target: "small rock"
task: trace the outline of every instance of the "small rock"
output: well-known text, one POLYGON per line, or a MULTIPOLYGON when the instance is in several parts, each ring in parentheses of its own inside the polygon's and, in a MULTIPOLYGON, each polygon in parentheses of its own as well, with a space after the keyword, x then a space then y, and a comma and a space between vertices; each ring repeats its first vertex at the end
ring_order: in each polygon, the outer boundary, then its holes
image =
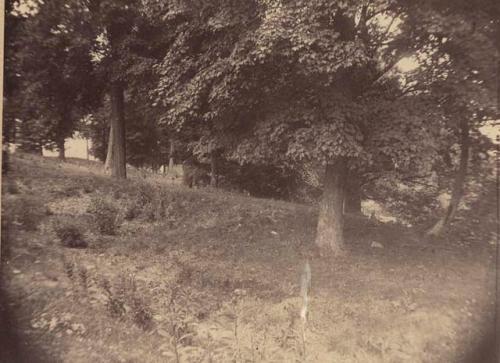
POLYGON ((67 313, 63 313, 62 316, 61 315, 63 321, 69 321, 73 318, 73 314, 69 313, 65 312, 67 313))
POLYGON ((168 338, 169 336, 170 338, 170 334, 168 332, 163 329, 158 329, 157 332, 160 336, 168 338))
POLYGON ((79 332, 83 334, 86 332, 85 326, 82 324, 78 323, 75 323, 71 324, 71 329, 75 332, 79 332))
POLYGON ((277 235, 279 234, 275 231, 271 231, 271 234, 276 235, 277 235))
POLYGON ((374 248, 384 248, 384 247, 381 243, 374 241, 371 243, 371 247, 374 248))
POLYGON ((410 312, 412 312, 416 310, 418 306, 417 305, 416 303, 409 303, 407 307, 410 312))
POLYGON ((160 322, 165 320, 163 316, 158 314, 154 315, 153 314, 153 318, 155 321, 159 321, 160 322))
POLYGON ((58 322, 57 318, 53 317, 50 322, 49 325, 49 332, 53 331, 58 324, 58 322))
POLYGON ((17 269, 13 269, 12 273, 13 272, 15 274, 20 274, 21 272, 21 271, 17 269))

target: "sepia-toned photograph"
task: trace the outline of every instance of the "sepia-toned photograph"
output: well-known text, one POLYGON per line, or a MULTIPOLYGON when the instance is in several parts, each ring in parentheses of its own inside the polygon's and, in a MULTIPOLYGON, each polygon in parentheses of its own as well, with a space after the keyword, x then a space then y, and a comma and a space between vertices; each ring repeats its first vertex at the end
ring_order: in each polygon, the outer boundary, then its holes
POLYGON ((0 363, 500 363, 500 181, 500 0, 0 0, 3 39, 2 106, 0 297, 0 363))

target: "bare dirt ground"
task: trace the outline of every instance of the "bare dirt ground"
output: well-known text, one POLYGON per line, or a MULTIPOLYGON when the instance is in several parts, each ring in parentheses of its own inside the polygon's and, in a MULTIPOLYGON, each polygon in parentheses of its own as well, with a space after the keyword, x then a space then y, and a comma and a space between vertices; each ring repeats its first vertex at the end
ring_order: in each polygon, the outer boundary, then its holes
POLYGON ((492 362, 495 295, 495 191, 480 197, 473 209, 463 213, 450 234, 434 241, 426 240, 417 230, 348 215, 346 226, 349 254, 336 260, 317 257, 312 247, 316 210, 307 206, 254 198, 207 189, 191 190, 175 185, 156 186, 157 193, 150 203, 154 212, 123 219, 116 235, 103 235, 96 230, 89 207, 94 197, 109 198, 123 211, 157 180, 117 182, 100 175, 97 168, 28 156, 14 158, 12 172, 3 180, 2 217, 2 280, 0 300, 0 362, 401 362, 492 362), (63 248, 54 231, 57 224, 68 220, 81 227, 88 248, 63 248), (300 280, 307 260, 310 264, 312 281, 307 307, 308 319, 305 323, 298 315, 305 305, 300 295, 300 280))

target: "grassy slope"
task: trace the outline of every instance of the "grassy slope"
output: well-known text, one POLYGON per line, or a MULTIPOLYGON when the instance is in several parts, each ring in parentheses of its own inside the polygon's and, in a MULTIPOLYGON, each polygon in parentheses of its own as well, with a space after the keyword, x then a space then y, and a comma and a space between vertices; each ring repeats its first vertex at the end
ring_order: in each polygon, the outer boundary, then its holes
POLYGON ((23 204, 31 206, 40 222, 34 231, 10 222, 7 235, 2 236, 4 254, 2 267, 4 302, 17 327, 16 332, 28 346, 25 361, 104 362, 175 362, 175 345, 182 361, 195 361, 196 356, 214 362, 228 361, 395 362, 426 362, 487 361, 475 353, 493 326, 494 278, 493 246, 488 243, 494 228, 494 198, 484 199, 477 208, 477 221, 462 223, 457 233, 437 241, 424 241, 411 230, 358 218, 349 218, 346 225, 349 256, 340 260, 318 259, 310 248, 314 235, 315 210, 304 206, 206 190, 190 190, 174 185, 163 186, 169 212, 165 219, 151 222, 140 220, 125 221, 117 236, 100 236, 92 227, 86 212, 90 199, 97 194, 112 196, 123 206, 146 181, 116 183, 98 174, 98 168, 24 156, 15 160, 14 170, 4 182, 3 215, 7 215, 23 204), (89 248, 80 250, 60 247, 51 226, 62 218, 78 220, 86 231, 89 248), (299 282, 307 258, 313 271, 308 323, 304 328, 298 316, 301 306, 299 282), (113 290, 128 289, 124 316, 120 318, 110 315, 109 299, 102 285, 108 280, 113 290), (141 324, 140 311, 151 312, 152 323, 141 324), (186 333, 193 333, 177 343, 173 336, 186 333), (373 241, 384 244, 382 249, 369 247, 373 241), (68 274, 68 266, 72 266, 76 272, 68 274))

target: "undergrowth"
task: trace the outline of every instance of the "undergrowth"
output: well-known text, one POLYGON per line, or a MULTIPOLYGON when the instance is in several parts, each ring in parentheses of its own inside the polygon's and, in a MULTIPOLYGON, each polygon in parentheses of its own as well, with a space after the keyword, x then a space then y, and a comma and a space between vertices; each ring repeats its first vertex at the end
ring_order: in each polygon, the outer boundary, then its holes
POLYGON ((54 226, 54 231, 62 246, 72 248, 87 248, 88 244, 82 231, 82 227, 78 224, 70 220, 63 219, 56 222, 54 226))
POLYGON ((120 211, 118 207, 114 201, 103 196, 97 196, 92 199, 89 207, 88 212, 92 215, 94 224, 96 228, 101 234, 108 235, 115 235, 117 232, 121 224, 120 211))

